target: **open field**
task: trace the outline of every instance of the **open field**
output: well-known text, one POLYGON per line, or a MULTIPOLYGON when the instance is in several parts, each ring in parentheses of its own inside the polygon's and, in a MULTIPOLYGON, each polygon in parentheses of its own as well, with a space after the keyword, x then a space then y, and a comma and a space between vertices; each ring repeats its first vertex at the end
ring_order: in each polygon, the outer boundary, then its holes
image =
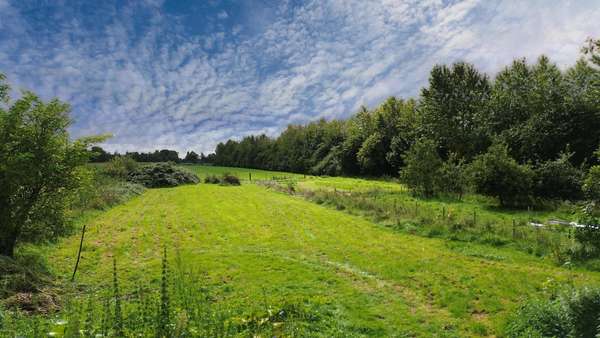
MULTIPOLYGON (((122 268, 119 273, 124 294, 132 293, 137 285, 159 285, 161 249, 165 245, 171 257, 178 255, 184 264, 206 273, 206 282, 215 289, 215 302, 243 313, 251 313, 269 305, 276 309, 289 302, 314 304, 332 309, 330 319, 340 324, 341 335, 396 336, 484 336, 501 334, 501 328, 508 314, 526 297, 535 297, 560 284, 590 285, 600 283, 600 274, 576 269, 572 270, 556 267, 552 263, 512 249, 412 236, 373 223, 368 220, 246 182, 238 187, 203 184, 164 189, 149 189, 142 195, 99 215, 89 223, 78 278, 83 293, 101 289, 111 282, 113 256, 122 268)), ((70 277, 80 236, 74 235, 47 249, 48 260, 58 275, 65 278, 70 277)), ((217 167, 203 167, 194 169, 200 171, 210 168, 212 174, 219 172, 217 167)))
MULTIPOLYGON (((571 227, 563 225, 550 224, 552 220, 577 221, 578 206, 564 203, 542 209, 515 210, 499 208, 497 201, 492 198, 480 195, 467 194, 460 199, 451 196, 426 199, 414 197, 405 186, 397 181, 342 177, 312 176, 263 171, 262 176, 268 179, 275 178, 278 185, 286 189, 292 187, 295 195, 301 195, 314 202, 356 215, 362 216, 378 224, 385 225, 410 234, 417 234, 428 237, 442 237, 463 241, 484 243, 503 246, 509 245, 523 251, 540 256, 556 255, 555 260, 562 260, 561 251, 572 242, 571 227), (545 224, 541 227, 534 227, 530 223, 545 224)), ((192 166, 188 167, 202 177, 213 173, 236 172, 242 177, 250 169, 206 166, 192 166)))
POLYGON ((185 168, 195 173, 202 179, 209 175, 216 175, 218 176, 227 173, 238 176, 242 180, 249 180, 250 178, 253 180, 265 180, 299 178, 305 177, 305 175, 278 171, 272 171, 257 169, 226 167, 216 166, 194 165, 181 165, 181 167, 185 168))

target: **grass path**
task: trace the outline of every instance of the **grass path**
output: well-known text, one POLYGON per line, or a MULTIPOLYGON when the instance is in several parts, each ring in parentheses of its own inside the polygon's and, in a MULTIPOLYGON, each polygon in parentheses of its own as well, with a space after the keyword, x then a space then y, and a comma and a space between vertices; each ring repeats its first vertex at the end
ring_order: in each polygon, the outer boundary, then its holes
MULTIPOLYGON (((209 282, 218 287, 220 302, 251 310, 260 306, 295 301, 329 304, 337 309, 338 318, 351 331, 372 336, 426 336, 437 335, 458 336, 497 335, 506 315, 523 297, 540 294, 545 286, 571 281, 577 284, 600 283, 600 273, 574 272, 555 267, 546 262, 514 250, 490 248, 471 244, 459 244, 398 233, 360 218, 250 184, 234 188, 203 184, 168 189, 152 189, 138 197, 101 215, 89 224, 78 280, 91 288, 101 288, 110 282, 113 255, 117 256, 126 290, 141 282, 157 283, 160 266, 161 247, 166 244, 171 253, 177 251, 185 263, 207 273, 209 282)), ((49 260, 59 275, 69 276, 78 244, 78 236, 74 235, 49 251, 49 260)))

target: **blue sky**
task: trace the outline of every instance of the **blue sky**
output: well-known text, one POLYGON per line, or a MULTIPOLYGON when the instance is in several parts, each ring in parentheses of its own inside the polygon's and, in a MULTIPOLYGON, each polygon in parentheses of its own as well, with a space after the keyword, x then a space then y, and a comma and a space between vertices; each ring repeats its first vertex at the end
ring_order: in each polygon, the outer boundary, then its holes
POLYGON ((110 150, 152 150, 156 148, 210 152, 218 142, 257 133, 277 134, 290 123, 303 123, 320 118, 348 117, 362 104, 372 107, 391 95, 404 97, 417 96, 433 64, 462 60, 474 63, 482 70, 492 74, 518 56, 533 60, 543 53, 564 68, 575 61, 586 38, 600 35, 600 4, 598 0, 565 1, 537 0, 475 0, 453 1, 431 0, 326 0, 308 1, 242 0, 237 1, 149 0, 138 1, 0 0, 0 71, 5 73, 15 89, 31 89, 46 99, 57 97, 70 103, 75 122, 71 129, 73 136, 107 133, 115 135, 103 146, 110 150))

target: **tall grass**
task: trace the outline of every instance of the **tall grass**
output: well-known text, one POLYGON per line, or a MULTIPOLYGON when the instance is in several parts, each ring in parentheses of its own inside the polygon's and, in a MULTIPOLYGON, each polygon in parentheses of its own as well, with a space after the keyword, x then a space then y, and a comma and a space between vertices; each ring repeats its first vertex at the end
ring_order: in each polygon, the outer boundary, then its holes
POLYGON ((472 205, 455 200, 450 197, 443 199, 421 200, 408 196, 407 192, 374 188, 357 190, 319 189, 305 189, 291 181, 280 182, 274 181, 258 182, 265 187, 285 193, 299 195, 315 203, 365 217, 385 226, 407 233, 422 236, 444 238, 456 241, 475 242, 495 246, 510 246, 537 256, 550 256, 560 264, 564 264, 570 260, 569 253, 576 244, 572 237, 572 228, 562 225, 546 225, 542 227, 536 227, 529 224, 541 222, 537 217, 535 212, 509 211, 500 212, 480 201, 472 205))
MULTIPOLYGON (((110 287, 96 292, 90 292, 86 295, 76 294, 66 301, 62 312, 48 316, 29 316, 17 311, 0 310, 0 337, 39 337, 43 336, 62 337, 221 337, 246 336, 284 336, 291 337, 320 336, 324 337, 347 336, 357 336, 355 332, 345 327, 334 309, 322 304, 317 305, 304 302, 296 302, 284 303, 278 307, 264 306, 264 310, 250 313, 242 306, 222 305, 218 303, 210 288, 200 273, 186 267, 178 254, 175 260, 175 269, 170 269, 166 248, 163 254, 160 285, 156 286, 139 281, 135 289, 130 292, 123 293, 120 284, 117 260, 113 260, 113 272, 110 287)), ((266 299, 255 301, 266 304, 266 299)))

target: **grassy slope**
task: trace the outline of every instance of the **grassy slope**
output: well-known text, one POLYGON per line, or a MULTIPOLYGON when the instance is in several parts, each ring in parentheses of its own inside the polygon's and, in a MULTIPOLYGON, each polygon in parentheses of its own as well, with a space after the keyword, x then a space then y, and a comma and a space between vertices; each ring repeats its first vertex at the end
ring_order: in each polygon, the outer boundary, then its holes
MULTIPOLYGON (((249 184, 238 187, 225 187, 202 184, 168 189, 154 189, 103 214, 89 224, 80 271, 79 281, 94 287, 103 287, 110 282, 112 254, 116 255, 120 266, 126 266, 128 270, 122 273, 126 289, 134 284, 159 275, 160 248, 165 242, 172 251, 178 250, 186 263, 206 271, 212 282, 219 286, 221 302, 251 309, 264 303, 277 304, 291 299, 335 304, 351 330, 374 335, 390 335, 405 332, 428 336, 435 332, 468 335, 497 333, 506 314, 524 297, 540 293, 550 279, 560 283, 573 279, 576 284, 600 283, 600 274, 585 272, 570 272, 519 252, 474 245, 448 244, 444 241, 400 234, 351 215, 249 184)), ((72 236, 51 251, 49 260, 60 275, 69 276, 78 243, 78 236, 72 236)))

